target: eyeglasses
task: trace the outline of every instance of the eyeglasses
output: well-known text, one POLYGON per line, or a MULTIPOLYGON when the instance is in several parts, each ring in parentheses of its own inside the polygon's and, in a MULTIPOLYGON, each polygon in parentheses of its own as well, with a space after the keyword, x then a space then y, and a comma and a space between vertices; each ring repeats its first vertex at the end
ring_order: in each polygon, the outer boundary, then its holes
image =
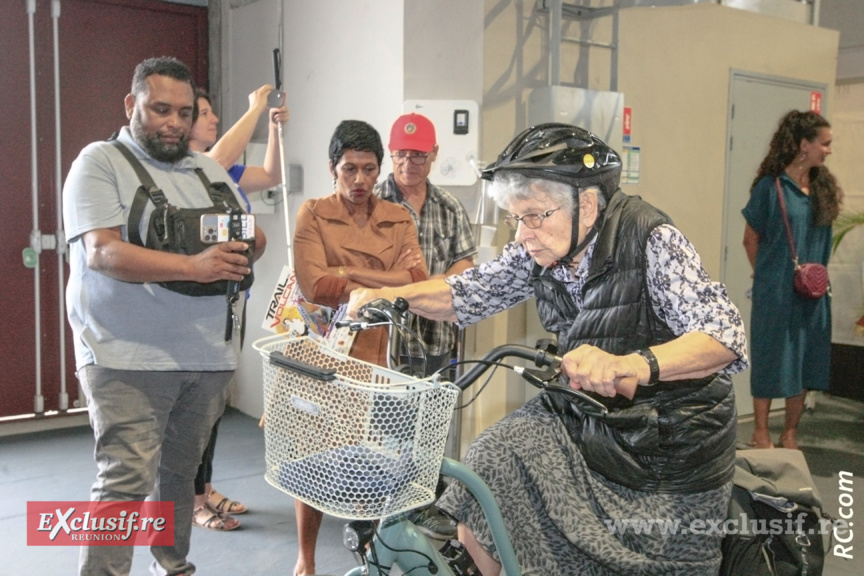
POLYGON ((530 229, 537 229, 541 227, 544 220, 561 208, 560 207, 548 210, 544 213, 534 213, 526 214, 520 217, 509 213, 504 219, 505 224, 512 230, 517 230, 519 223, 521 223, 530 229))
POLYGON ((429 153, 424 153, 417 151, 399 151, 391 154, 391 158, 394 164, 400 165, 404 163, 408 160, 415 165, 422 165, 426 163, 429 153))

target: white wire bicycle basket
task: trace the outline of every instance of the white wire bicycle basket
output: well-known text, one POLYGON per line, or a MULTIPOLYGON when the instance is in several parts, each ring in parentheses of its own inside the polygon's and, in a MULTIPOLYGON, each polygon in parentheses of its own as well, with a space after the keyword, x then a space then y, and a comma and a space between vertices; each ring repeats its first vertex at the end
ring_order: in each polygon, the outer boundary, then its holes
POLYGON ((418 379, 340 354, 309 337, 289 339, 279 335, 258 340, 253 345, 263 358, 266 482, 325 513, 345 519, 375 519, 413 509, 433 502, 453 409, 459 390, 454 386, 434 378, 418 379))

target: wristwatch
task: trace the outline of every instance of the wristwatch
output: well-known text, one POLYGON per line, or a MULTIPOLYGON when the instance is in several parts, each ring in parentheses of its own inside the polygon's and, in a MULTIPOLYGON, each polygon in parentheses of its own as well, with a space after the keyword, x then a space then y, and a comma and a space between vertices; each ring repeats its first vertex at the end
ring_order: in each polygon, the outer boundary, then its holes
POLYGON ((650 376, 648 381, 644 386, 652 386, 658 383, 660 371, 657 359, 653 352, 649 348, 645 348, 636 351, 636 353, 642 357, 648 364, 650 371, 650 376))

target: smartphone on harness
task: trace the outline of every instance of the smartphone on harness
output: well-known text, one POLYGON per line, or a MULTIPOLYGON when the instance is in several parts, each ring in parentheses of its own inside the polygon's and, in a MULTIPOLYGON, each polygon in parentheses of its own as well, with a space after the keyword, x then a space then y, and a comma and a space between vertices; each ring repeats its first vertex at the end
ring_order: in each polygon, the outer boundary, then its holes
POLYGON ((203 214, 200 219, 200 239, 202 243, 213 244, 233 240, 244 241, 255 240, 255 216, 251 214, 240 213, 226 214, 203 214))

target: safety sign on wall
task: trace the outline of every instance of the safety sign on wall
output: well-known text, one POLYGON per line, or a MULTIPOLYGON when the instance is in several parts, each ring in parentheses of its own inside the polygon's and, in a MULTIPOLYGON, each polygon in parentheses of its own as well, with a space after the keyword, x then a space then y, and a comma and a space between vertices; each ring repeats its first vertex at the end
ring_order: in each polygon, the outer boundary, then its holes
POLYGON ((822 93, 818 91, 812 91, 810 98, 810 111, 816 112, 816 113, 821 115, 822 93))
POLYGON ((625 146, 622 147, 622 165, 621 184, 638 184, 640 177, 640 156, 641 154, 640 147, 634 146, 625 146))
POLYGON ((623 141, 625 144, 629 144, 631 140, 632 118, 632 109, 629 107, 623 107, 623 141))

